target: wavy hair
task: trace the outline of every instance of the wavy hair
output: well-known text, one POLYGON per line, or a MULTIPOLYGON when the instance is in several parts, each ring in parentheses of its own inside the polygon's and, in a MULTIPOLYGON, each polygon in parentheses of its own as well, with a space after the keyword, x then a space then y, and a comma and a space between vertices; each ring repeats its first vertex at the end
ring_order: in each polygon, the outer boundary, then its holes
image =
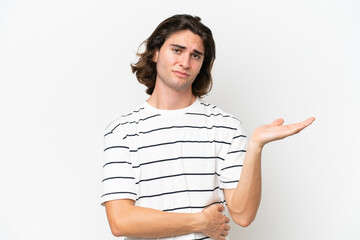
POLYGON ((137 63, 131 65, 132 72, 135 73, 138 81, 147 87, 146 93, 150 95, 153 93, 157 74, 156 64, 153 60, 153 57, 156 51, 160 49, 164 42, 169 38, 171 34, 184 30, 189 30, 195 34, 199 35, 202 39, 205 50, 203 63, 199 73, 194 81, 192 85, 192 91, 193 95, 201 98, 211 90, 212 86, 212 77, 211 72, 215 57, 215 43, 211 31, 208 27, 201 23, 201 19, 200 17, 184 14, 171 16, 160 23, 148 39, 147 39, 140 45, 145 45, 145 50, 141 53, 136 53, 139 57, 137 63))

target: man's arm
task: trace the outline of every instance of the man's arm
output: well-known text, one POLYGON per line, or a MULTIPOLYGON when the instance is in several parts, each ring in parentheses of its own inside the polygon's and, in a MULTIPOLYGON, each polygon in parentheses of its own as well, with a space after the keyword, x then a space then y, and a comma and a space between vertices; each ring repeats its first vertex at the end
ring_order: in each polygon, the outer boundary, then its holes
POLYGON ((261 200, 261 154, 264 144, 290 136, 299 132, 312 123, 316 118, 310 118, 297 124, 283 125, 284 119, 276 119, 272 124, 261 126, 254 131, 251 137, 248 145, 246 154, 240 179, 235 189, 224 189, 224 192, 229 212, 232 218, 238 225, 247 226, 254 220, 261 200))
POLYGON ((230 228, 227 224, 230 219, 222 214, 224 207, 219 204, 213 205, 198 213, 175 213, 165 212, 149 208, 134 206, 134 201, 129 199, 122 199, 120 200, 114 200, 106 202, 105 204, 107 216, 113 236, 129 236, 147 238, 158 238, 174 236, 197 232, 200 232, 207 236, 217 240, 225 240, 225 236, 227 236, 230 228))

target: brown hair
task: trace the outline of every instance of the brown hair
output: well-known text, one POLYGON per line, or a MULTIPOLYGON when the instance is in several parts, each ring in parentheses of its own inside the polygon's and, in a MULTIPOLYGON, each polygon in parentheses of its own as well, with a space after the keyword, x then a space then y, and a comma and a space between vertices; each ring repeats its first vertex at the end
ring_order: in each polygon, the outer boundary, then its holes
POLYGON ((212 80, 211 71, 215 58, 215 43, 211 31, 208 27, 201 23, 201 18, 194 16, 183 14, 181 15, 175 15, 167 19, 160 23, 148 39, 143 42, 146 48, 144 52, 136 54, 140 57, 137 63, 131 64, 132 72, 135 73, 139 82, 147 87, 146 93, 150 95, 152 94, 155 86, 156 77, 157 75, 156 64, 153 60, 153 57, 156 51, 160 49, 163 44, 171 34, 184 30, 189 30, 195 34, 199 35, 203 41, 203 43, 205 50, 203 63, 199 73, 194 81, 192 85, 192 92, 194 96, 202 97, 210 91, 212 87, 212 80))

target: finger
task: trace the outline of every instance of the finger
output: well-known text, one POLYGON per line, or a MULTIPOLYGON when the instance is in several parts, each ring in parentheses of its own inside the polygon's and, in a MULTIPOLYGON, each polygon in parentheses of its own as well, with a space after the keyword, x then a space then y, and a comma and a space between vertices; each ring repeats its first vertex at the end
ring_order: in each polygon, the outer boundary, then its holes
POLYGON ((303 130, 305 128, 311 124, 312 124, 312 122, 316 119, 313 117, 310 118, 302 122, 302 126, 300 126, 300 130, 299 131, 303 130))
POLYGON ((315 119, 316 118, 312 117, 307 119, 302 122, 294 124, 291 124, 287 125, 291 132, 297 133, 299 132, 311 124, 315 119))
POLYGON ((312 117, 308 118, 308 119, 304 121, 304 123, 306 126, 310 125, 314 120, 315 122, 315 117, 312 117))
POLYGON ((284 119, 280 118, 275 120, 269 125, 275 126, 279 126, 283 124, 284 123, 284 119))
POLYGON ((224 222, 229 223, 230 221, 230 220, 227 216, 226 219, 226 221, 224 222))
POLYGON ((224 210, 224 206, 220 204, 217 204, 217 207, 218 211, 222 212, 224 210))
POLYGON ((226 225, 225 228, 226 231, 229 231, 231 227, 228 225, 226 225))
POLYGON ((223 236, 227 236, 228 235, 228 231, 223 231, 221 235, 223 236))
POLYGON ((311 124, 315 119, 315 117, 311 117, 307 119, 300 123, 303 124, 305 127, 311 124))

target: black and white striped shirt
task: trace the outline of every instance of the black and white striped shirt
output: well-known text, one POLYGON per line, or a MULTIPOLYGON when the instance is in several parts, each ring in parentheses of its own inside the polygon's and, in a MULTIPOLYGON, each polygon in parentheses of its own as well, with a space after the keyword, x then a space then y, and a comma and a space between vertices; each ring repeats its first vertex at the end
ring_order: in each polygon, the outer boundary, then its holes
MULTIPOLYGON (((103 205, 108 200, 123 199, 135 199, 135 205, 171 212, 198 212, 210 205, 216 203, 226 204, 222 189, 230 189, 235 188, 240 177, 241 171, 246 150, 246 138, 239 120, 214 106, 197 99, 193 104, 186 108, 175 110, 160 110, 151 106, 146 102, 135 111, 122 116, 113 122, 106 128, 104 138, 103 193, 100 200, 103 205)), ((166 239, 210 239, 201 234, 195 233, 166 239)))

